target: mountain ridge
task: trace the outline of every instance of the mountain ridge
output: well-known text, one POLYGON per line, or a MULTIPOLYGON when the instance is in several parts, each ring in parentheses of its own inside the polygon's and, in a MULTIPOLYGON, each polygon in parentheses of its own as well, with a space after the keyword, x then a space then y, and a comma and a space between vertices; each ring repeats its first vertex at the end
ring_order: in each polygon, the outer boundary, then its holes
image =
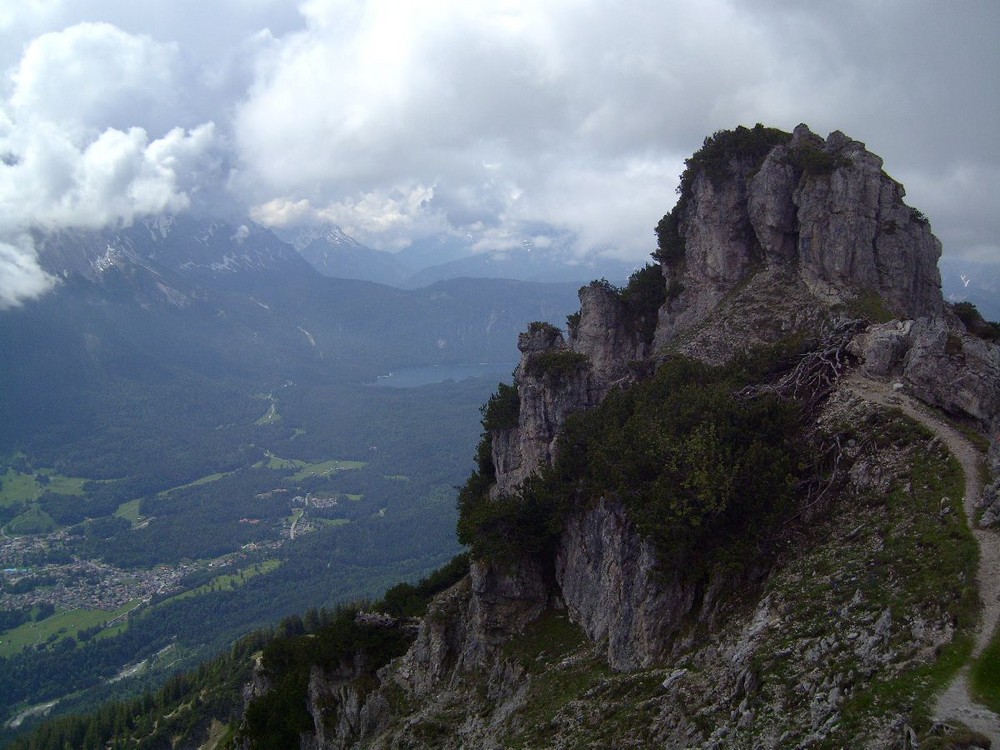
POLYGON ((341 610, 335 621, 266 644, 242 697, 244 707, 227 740, 233 747, 505 747, 838 748, 989 747, 989 736, 961 728, 959 715, 935 715, 935 697, 970 658, 977 619, 976 544, 963 515, 964 473, 940 438, 895 408, 894 392, 958 424, 978 445, 989 474, 980 508, 1000 507, 1000 345, 972 330, 943 300, 936 263, 941 251, 925 217, 904 203, 902 187, 886 175, 880 158, 837 131, 823 140, 801 124, 792 134, 759 126, 715 133, 686 163, 679 202, 658 224, 657 264, 637 272, 623 289, 602 281, 584 287, 565 331, 537 321, 519 335, 515 386, 501 386, 485 407, 476 470, 459 493, 459 539, 470 546, 470 559, 415 591, 394 589, 380 602, 341 610), (850 384, 876 382, 883 404, 850 384))
MULTIPOLYGON (((852 466, 816 476, 848 504, 902 472, 901 453, 879 468, 842 444, 836 414, 853 414, 854 423, 871 408, 838 385, 842 375, 856 368, 875 378, 895 377, 903 389, 988 431, 998 427, 1000 350, 969 335, 943 308, 936 262, 941 250, 922 215, 902 203, 902 188, 883 173, 881 160, 838 132, 823 141, 800 125, 792 135, 756 128, 715 134, 689 162, 677 208, 658 227, 665 294, 652 338, 621 303, 621 292, 596 283, 581 291, 581 310, 567 337, 551 327, 534 326, 518 340, 522 355, 516 378, 516 416, 487 429, 478 479, 470 480, 459 503, 474 554, 469 581, 438 600, 407 655, 378 674, 379 689, 363 698, 347 683, 317 672, 310 681, 310 695, 326 695, 333 703, 312 702, 316 746, 425 746, 412 738, 412 727, 448 715, 440 746, 494 745, 497 731, 510 738, 527 736, 506 718, 524 715, 529 676, 512 668, 504 650, 556 610, 582 629, 604 663, 622 675, 657 667, 666 695, 683 685, 693 660, 710 672, 720 669, 712 646, 735 628, 752 638, 725 671, 736 692, 669 703, 648 694, 661 708, 659 718, 630 734, 617 734, 615 744, 630 745, 645 737, 668 747, 775 746, 853 741, 889 748, 908 717, 890 712, 867 725, 851 714, 848 694, 875 688, 886 665, 899 663, 900 653, 886 648, 886 634, 899 628, 889 609, 855 623, 845 609, 844 628, 860 627, 867 644, 857 652, 867 671, 846 680, 826 673, 819 711, 799 712, 769 686, 774 677, 750 666, 749 654, 768 652, 765 622, 794 622, 774 611, 773 593, 756 601, 756 613, 741 625, 737 592, 765 591, 792 569, 766 556, 729 570, 721 568, 693 587, 681 573, 656 572, 662 555, 630 510, 612 495, 598 494, 561 519, 561 532, 546 531, 518 513, 547 496, 532 479, 566 471, 575 461, 564 429, 581 424, 570 415, 607 410, 607 399, 627 382, 633 390, 649 376, 629 363, 687 356, 718 364, 801 331, 811 331, 811 351, 764 390, 801 403, 824 428, 806 439, 852 466), (722 699, 732 707, 708 725, 694 723, 684 704, 712 706, 722 699), (526 540, 497 558, 482 538, 497 533, 526 540), (387 696, 400 689, 413 707, 395 717, 387 696), (484 689, 496 698, 492 707, 467 697, 486 674, 484 689), (955 380, 970 383, 956 398, 955 380), (898 315, 915 323, 889 322, 898 315)), ((916 650, 942 649, 959 631, 937 612, 914 639, 916 650)), ((838 505, 820 488, 800 498, 798 516, 827 527, 838 505)), ((544 746, 580 745, 586 736, 559 722, 544 746)), ((850 646, 832 631, 816 652, 822 662, 850 646)), ((767 662, 806 684, 801 667, 767 662)), ((989 453, 994 474, 1000 453, 995 444, 989 453)), ((876 424, 892 424, 892 413, 881 413, 876 424)), ((791 650, 808 655, 808 638, 791 650)), ((569 703, 552 717, 574 715, 569 703)))

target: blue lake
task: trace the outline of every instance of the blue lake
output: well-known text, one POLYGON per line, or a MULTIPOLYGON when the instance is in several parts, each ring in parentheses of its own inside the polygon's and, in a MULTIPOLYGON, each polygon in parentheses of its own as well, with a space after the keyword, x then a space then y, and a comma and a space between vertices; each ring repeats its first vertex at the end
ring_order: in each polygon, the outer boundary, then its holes
POLYGON ((513 361, 508 363, 488 363, 426 366, 401 369, 379 376, 375 382, 368 384, 383 387, 409 388, 451 381, 463 381, 471 378, 488 377, 508 383, 512 382, 512 373, 516 365, 513 361))

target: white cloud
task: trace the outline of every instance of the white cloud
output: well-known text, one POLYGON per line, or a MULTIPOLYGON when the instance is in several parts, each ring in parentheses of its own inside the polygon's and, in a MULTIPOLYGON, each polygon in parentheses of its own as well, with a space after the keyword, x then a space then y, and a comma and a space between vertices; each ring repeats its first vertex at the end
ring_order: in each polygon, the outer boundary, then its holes
POLYGON ((24 301, 41 295, 54 286, 56 281, 39 266, 31 237, 23 234, 10 242, 0 241, 0 310, 19 305, 24 301))
MULTIPOLYGON (((493 0, 471 4, 450 0, 424 4, 396 1, 312 0, 301 7, 307 28, 276 40, 260 61, 258 78, 237 110, 234 126, 242 170, 237 187, 252 205, 267 206, 278 194, 285 203, 327 207, 363 232, 377 234, 386 212, 377 197, 405 191, 413 184, 434 186, 435 196, 420 209, 459 232, 483 232, 482 238, 528 236, 531 224, 542 223, 579 235, 579 252, 612 244, 628 257, 642 259, 650 249, 651 228, 674 201, 673 190, 682 160, 712 131, 760 121, 788 129, 803 121, 822 134, 839 128, 885 155, 889 169, 943 159, 941 147, 950 129, 974 127, 953 120, 956 106, 991 111, 965 82, 954 86, 951 75, 982 81, 995 66, 997 33, 982 31, 989 6, 973 3, 954 19, 932 3, 850 3, 850 11, 778 1, 712 0, 698 4, 640 0, 624 4, 601 0, 536 2, 493 0), (972 28, 982 37, 967 49, 960 37, 972 28), (945 111, 934 103, 938 96, 961 100, 945 111), (938 33, 951 42, 947 51, 932 41, 938 33)), ((412 221, 411 231, 438 227, 434 221, 412 221)), ((977 133, 974 143, 989 143, 986 133, 977 133)), ((946 214, 957 206, 947 202, 939 208, 946 214)))
POLYGON ((93 130, 114 127, 123 129, 165 118, 171 108, 176 108, 174 72, 177 66, 177 44, 160 44, 147 36, 129 34, 107 23, 81 23, 61 31, 43 34, 29 43, 11 77, 12 92, 6 103, 13 118, 26 125, 39 121, 60 123, 63 130, 81 138, 93 130))
POLYGON ((457 233, 484 250, 543 236, 573 239, 577 253, 610 249, 638 262, 648 256, 654 223, 671 206, 682 161, 713 131, 759 121, 787 129, 805 121, 818 133, 841 129, 884 157, 887 170, 907 184, 911 203, 927 212, 948 254, 987 255, 997 247, 1000 227, 988 199, 1000 190, 1000 141, 992 131, 1000 106, 1000 4, 987 0, 944 5, 934 0, 848 0, 837 6, 781 0, 629 0, 502 0, 410 2, 406 0, 310 0, 294 5, 283 0, 186 0, 149 4, 113 0, 36 2, 14 13, 0 11, 0 27, 11 39, 0 51, 7 74, 0 118, 0 194, 0 225, 81 220, 122 221, 158 206, 211 205, 224 195, 261 222, 284 226, 334 220, 373 246, 393 248, 432 233, 457 233), (15 194, 3 180, 16 174, 25 195, 15 194))
POLYGON ((189 129, 173 128, 154 138, 141 126, 120 127, 116 124, 155 120, 151 113, 171 102, 173 47, 157 43, 147 37, 130 35, 110 25, 89 23, 40 36, 29 45, 9 80, 11 92, 0 112, 0 236, 5 248, 0 258, 0 280, 6 305, 41 293, 48 287, 31 244, 22 238, 29 228, 97 227, 130 223, 138 216, 180 211, 190 206, 191 195, 214 171, 218 141, 212 122, 189 129))

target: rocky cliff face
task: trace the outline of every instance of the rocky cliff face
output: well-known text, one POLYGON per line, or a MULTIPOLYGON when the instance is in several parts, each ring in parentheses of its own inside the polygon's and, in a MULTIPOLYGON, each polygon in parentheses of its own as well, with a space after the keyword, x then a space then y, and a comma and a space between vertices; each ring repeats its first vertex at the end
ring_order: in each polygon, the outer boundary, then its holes
POLYGON ((712 350, 720 329, 701 334, 696 328, 728 301, 744 312, 743 325, 730 336, 723 347, 731 352, 741 340, 752 344, 775 340, 805 322, 813 322, 853 302, 880 298, 893 316, 908 318, 940 314, 943 305, 937 268, 940 246, 923 215, 903 203, 904 189, 882 170, 882 160, 865 149, 864 145, 835 131, 825 141, 800 124, 786 143, 773 147, 759 164, 732 156, 729 175, 721 181, 704 171, 693 177, 689 195, 682 196, 674 217, 683 245, 683 256, 663 266, 668 283, 681 291, 662 309, 655 344, 662 348, 686 337, 684 352, 696 353, 703 340, 712 350), (774 304, 756 310, 761 290, 744 288, 759 274, 774 304))
POLYGON ((602 499, 594 507, 567 518, 555 560, 555 579, 561 599, 572 621, 579 624, 591 641, 598 644, 610 667, 618 671, 648 667, 662 660, 693 622, 710 624, 717 613, 720 594, 733 583, 724 576, 709 582, 707 593, 700 584, 684 578, 682 570, 662 570, 654 545, 639 534, 620 503, 602 499))
POLYGON ((837 376, 855 366, 872 377, 895 379, 899 389, 982 430, 1000 434, 1000 347, 969 335, 944 308, 936 265, 941 248, 922 215, 903 204, 904 189, 882 170, 882 160, 837 131, 824 140, 802 126, 761 155, 724 154, 723 169, 695 168, 670 219, 676 231, 671 255, 661 257, 666 296, 651 343, 637 332, 621 293, 597 283, 580 290, 581 309, 567 336, 549 324, 535 324, 519 338, 518 423, 492 431, 493 501, 515 496, 525 480, 555 460, 560 432, 570 414, 598 406, 612 389, 629 387, 658 361, 679 354, 719 363, 754 345, 792 336, 819 341, 824 330, 850 317, 893 318, 891 322, 867 325, 846 347, 814 352, 812 362, 837 361, 820 375, 797 369, 787 378, 827 378, 810 436, 829 464, 784 529, 767 563, 741 560, 702 579, 664 566, 654 545, 640 533, 621 501, 612 497, 591 497, 564 518, 553 547, 532 555, 513 550, 507 560, 473 561, 470 576, 433 603, 408 654, 378 672, 380 686, 363 697, 344 692, 342 676, 315 674, 310 682, 317 747, 502 747, 511 736, 522 746, 806 747, 838 737, 864 736, 871 747, 895 747, 906 718, 895 713, 866 729, 850 699, 933 661, 955 634, 960 600, 925 602, 900 579, 924 528, 962 529, 944 470, 917 478, 910 466, 918 454, 945 466, 948 454, 937 444, 837 386, 837 376), (548 643, 552 616, 586 637, 570 650, 548 643), (318 705, 336 694, 341 718, 333 729, 318 705), (548 706, 568 685, 582 685, 574 702, 548 706), (538 702, 550 708, 548 724, 529 726, 538 702), (639 723, 618 725, 615 710, 639 723))
POLYGON ((581 289, 579 320, 571 327, 568 342, 560 329, 548 324, 536 324, 519 336, 518 347, 522 356, 515 373, 520 400, 518 424, 514 427, 496 432, 493 436, 493 458, 496 471, 495 494, 510 494, 529 476, 554 459, 558 432, 571 413, 591 408, 600 403, 611 388, 626 385, 632 376, 629 364, 642 359, 648 347, 638 334, 629 327, 626 307, 616 292, 601 284, 592 284, 581 289))

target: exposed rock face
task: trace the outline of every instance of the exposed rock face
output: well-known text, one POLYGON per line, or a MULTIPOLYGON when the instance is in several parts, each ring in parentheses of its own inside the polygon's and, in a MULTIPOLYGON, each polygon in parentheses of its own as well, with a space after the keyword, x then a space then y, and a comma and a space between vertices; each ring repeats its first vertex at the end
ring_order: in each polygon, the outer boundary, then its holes
POLYGON ((421 626, 414 644, 400 661, 394 672, 394 680, 411 693, 420 696, 429 694, 447 680, 453 670, 463 659, 464 653, 479 650, 469 630, 469 607, 471 590, 470 579, 465 579, 432 602, 427 615, 421 621, 421 626))
POLYGON ((941 319, 921 319, 913 323, 911 347, 903 361, 903 374, 913 393, 920 399, 949 413, 969 416, 995 431, 1000 427, 1000 348, 973 336, 958 334, 941 319))
MULTIPOLYGON (((536 555, 515 551, 502 561, 473 561, 470 576, 434 601, 408 654, 378 672, 381 685, 365 702, 342 690, 334 674, 309 687, 314 717, 335 692, 343 707, 336 721, 317 728, 318 747, 500 747, 497 728, 516 733, 510 718, 530 704, 531 667, 504 654, 504 645, 554 611, 564 612, 587 636, 588 645, 550 667, 580 680, 579 663, 598 661, 601 687, 587 691, 585 709, 568 704, 545 730, 576 738, 597 724, 586 713, 616 699, 612 683, 631 701, 629 671, 644 670, 653 691, 640 692, 644 725, 600 737, 607 747, 806 747, 836 735, 855 689, 931 662, 955 632, 947 601, 916 603, 900 598, 891 609, 880 594, 903 597, 885 547, 916 532, 908 507, 887 500, 895 492, 917 497, 907 471, 917 456, 944 463, 948 453, 931 439, 903 448, 872 450, 877 434, 852 435, 893 418, 833 383, 818 410, 814 438, 842 450, 825 490, 836 486, 843 504, 826 515, 804 503, 801 516, 820 529, 783 540, 770 562, 714 570, 695 584, 678 571, 662 569, 655 551, 614 498, 586 498, 563 522, 554 547, 536 555), (420 708, 385 725, 390 692, 397 689, 420 708), (426 723, 451 727, 447 734, 423 745, 408 730, 426 723), (739 617, 730 616, 737 588, 743 592, 739 617)), ((823 140, 801 125, 786 144, 773 147, 761 161, 734 157, 725 179, 695 174, 678 217, 684 256, 662 266, 669 299, 661 309, 652 349, 668 348, 710 362, 725 362, 741 349, 799 332, 815 333, 850 313, 850 303, 869 297, 901 320, 870 326, 850 344, 849 351, 868 375, 896 378, 914 397, 1000 434, 1000 348, 966 334, 957 320, 944 316, 936 263, 941 248, 921 216, 902 203, 903 188, 883 172, 881 160, 839 132, 823 140)), ((518 424, 492 432, 491 447, 496 478, 490 497, 514 496, 525 480, 555 459, 559 433, 570 414, 597 406, 611 390, 639 377, 633 361, 654 358, 629 322, 627 306, 615 291, 599 283, 580 290, 581 312, 567 339, 551 325, 535 324, 517 341, 522 355, 516 374, 519 403, 518 424)), ((905 719, 901 713, 879 729, 863 727, 871 747, 892 747, 905 719)), ((954 508, 936 493, 921 511, 936 524, 959 524, 954 508)), ((1000 468, 1000 441, 990 450, 995 469, 1000 468)), ((545 747, 579 747, 564 739, 545 747)))
POLYGON ((988 464, 994 481, 984 488, 982 506, 984 510, 980 522, 982 527, 1000 527, 1000 436, 995 430, 991 433, 993 437, 988 455, 988 464))
POLYGON ((518 426, 493 433, 493 456, 496 473, 495 495, 510 494, 529 476, 554 460, 557 436, 568 415, 598 405, 613 385, 629 379, 629 363, 642 357, 646 348, 626 326, 626 312, 620 298, 602 284, 593 284, 580 289, 580 317, 567 343, 561 331, 550 325, 536 325, 519 337, 518 347, 522 354, 516 373, 520 402, 518 426))
POLYGON ((579 322, 570 330, 569 349, 587 355, 592 375, 603 388, 629 374, 629 362, 642 359, 646 354, 644 342, 638 341, 635 333, 626 327, 627 309, 621 298, 601 283, 594 283, 580 289, 579 296, 581 305, 579 322))
POLYGON ((500 563, 473 562, 470 572, 472 597, 467 615, 471 630, 476 634, 475 640, 466 644, 463 656, 468 664, 480 663, 498 645, 508 640, 511 635, 522 632, 525 626, 536 619, 545 609, 553 604, 554 593, 551 586, 551 577, 546 569, 546 561, 540 557, 521 554, 500 563))
POLYGON ((917 320, 897 321, 871 327, 852 344, 866 373, 877 376, 898 376, 902 385, 917 398, 948 413, 974 420, 986 431, 996 433, 1000 427, 1000 347, 966 333, 959 322, 942 318, 922 318, 917 320))
POLYGON ((522 355, 516 374, 520 405, 517 427, 495 433, 493 437, 493 454, 496 473, 495 494, 510 494, 529 476, 553 459, 558 431, 568 415, 583 408, 588 408, 599 402, 600 394, 589 367, 583 362, 556 374, 543 372, 537 369, 547 358, 572 356, 560 331, 552 326, 540 326, 519 336, 518 347, 522 355))
POLYGON ((729 178, 719 183, 703 172, 694 178, 690 194, 679 206, 679 230, 684 242, 683 260, 664 269, 668 282, 683 290, 661 310, 655 345, 661 348, 708 317, 723 300, 754 274, 777 267, 804 284, 812 296, 811 305, 829 310, 857 298, 880 297, 894 315, 906 318, 940 314, 943 306, 937 262, 941 247, 923 216, 903 203, 904 189, 882 171, 882 160, 838 131, 823 140, 800 124, 787 144, 774 146, 755 173, 751 165, 733 160, 729 178))
POLYGON ((651 543, 640 538, 621 505, 602 500, 593 508, 573 516, 567 522, 556 560, 556 576, 562 596, 573 620, 579 623, 593 642, 606 642, 608 663, 613 669, 624 670, 648 665, 662 655, 670 633, 677 630, 681 620, 694 608, 697 591, 694 585, 684 585, 678 572, 666 573, 659 570, 657 555, 651 543))
POLYGON ((995 479, 984 488, 981 504, 983 512, 980 524, 985 527, 1000 527, 1000 347, 968 334, 956 319, 942 317, 902 321, 872 326, 851 344, 865 371, 871 375, 896 378, 900 387, 925 402, 951 415, 977 423, 990 442, 986 460, 990 476, 995 479))
POLYGON ((313 717, 314 731, 311 745, 316 748, 343 746, 353 737, 376 734, 387 726, 389 713, 381 696, 374 700, 368 700, 359 691, 355 681, 360 674, 359 670, 350 667, 329 671, 314 668, 311 672, 308 687, 309 713, 313 717))

